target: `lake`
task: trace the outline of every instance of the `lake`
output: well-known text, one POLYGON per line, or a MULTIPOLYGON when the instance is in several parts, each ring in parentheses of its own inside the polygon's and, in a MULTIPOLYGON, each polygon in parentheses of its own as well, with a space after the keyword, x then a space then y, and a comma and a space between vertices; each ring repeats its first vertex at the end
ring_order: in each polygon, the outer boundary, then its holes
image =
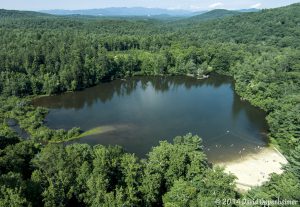
POLYGON ((265 118, 266 114, 261 110, 240 99, 234 91, 234 83, 231 78, 214 74, 206 80, 199 80, 189 77, 136 77, 125 80, 116 80, 100 84, 94 87, 82 91, 35 99, 32 103, 36 106, 41 106, 51 109, 45 120, 47 126, 54 129, 69 129, 73 127, 79 127, 84 131, 101 126, 111 129, 102 134, 85 137, 72 142, 94 144, 113 145, 119 145, 140 157, 145 157, 152 147, 158 145, 160 140, 172 141, 173 137, 190 133, 200 136, 203 140, 204 149, 210 162, 217 163, 232 160, 258 150, 258 146, 263 147, 268 144, 266 137, 268 127, 265 118))

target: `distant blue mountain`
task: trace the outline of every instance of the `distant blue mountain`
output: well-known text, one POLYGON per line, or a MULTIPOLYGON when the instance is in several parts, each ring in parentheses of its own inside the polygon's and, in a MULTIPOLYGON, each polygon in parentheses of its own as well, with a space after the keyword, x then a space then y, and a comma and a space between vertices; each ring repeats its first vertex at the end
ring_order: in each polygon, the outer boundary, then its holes
MULTIPOLYGON (((59 10, 61 9, 53 10, 43 10, 39 12, 41 12, 49 14, 58 15, 74 15, 95 16, 174 16, 189 17, 203 14, 211 11, 199 11, 195 12, 186 10, 173 10, 157 8, 131 7, 133 8, 121 7, 112 7, 110 8, 93 9, 81 10, 59 10)), ((236 12, 250 12, 259 11, 256 9, 245 9, 241 10, 237 10, 236 12)), ((227 11, 227 13, 234 13, 234 11, 224 10, 222 11, 227 11)))
POLYGON ((179 16, 191 16, 192 12, 191 11, 183 10, 172 10, 156 8, 151 8, 135 7, 131 8, 123 7, 115 7, 117 8, 112 7, 112 8, 93 9, 81 10, 44 10, 39 12, 57 15, 81 15, 102 16, 155 16, 160 15, 179 16))
POLYGON ((256 12, 260 11, 260 9, 252 8, 248 9, 244 9, 238 10, 236 11, 243 12, 256 12))

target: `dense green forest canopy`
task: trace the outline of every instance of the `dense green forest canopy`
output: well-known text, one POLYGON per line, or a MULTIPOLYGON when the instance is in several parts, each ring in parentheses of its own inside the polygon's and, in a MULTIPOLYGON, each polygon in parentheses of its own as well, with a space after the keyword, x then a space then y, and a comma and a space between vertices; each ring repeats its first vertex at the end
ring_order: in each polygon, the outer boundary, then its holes
POLYGON ((175 206, 215 206, 215 198, 236 198, 244 197, 254 199, 289 199, 300 200, 300 145, 299 141, 300 133, 300 4, 294 4, 286 7, 264 10, 253 13, 246 13, 205 21, 194 18, 172 21, 144 18, 117 18, 78 16, 55 16, 32 12, 27 12, 0 10, 0 177, 0 206, 175 206), (68 131, 48 129, 43 123, 48 110, 43 108, 34 108, 31 104, 31 99, 39 95, 47 95, 83 89, 97 84, 103 81, 137 75, 186 75, 201 76, 213 72, 232 76, 235 80, 235 88, 242 98, 263 109, 268 113, 267 119, 270 129, 268 136, 272 144, 280 148, 291 164, 285 166, 286 172, 282 175, 274 175, 268 183, 245 194, 240 194, 235 190, 234 177, 224 173, 222 169, 211 166, 203 153, 201 139, 196 136, 189 135, 175 138, 173 144, 162 142, 149 153, 147 159, 141 160, 117 147, 92 146, 76 144, 65 146, 50 143, 67 140, 81 133, 80 129, 75 128, 68 131), (11 128, 12 122, 19 124, 31 137, 25 141, 11 128))

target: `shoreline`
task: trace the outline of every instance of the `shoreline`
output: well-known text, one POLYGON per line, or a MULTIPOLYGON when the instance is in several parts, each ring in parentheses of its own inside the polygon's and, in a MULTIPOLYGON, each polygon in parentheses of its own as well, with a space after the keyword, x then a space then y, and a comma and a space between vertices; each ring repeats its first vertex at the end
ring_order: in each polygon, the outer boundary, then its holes
POLYGON ((237 189, 241 191, 249 191, 252 187, 261 186, 265 182, 269 180, 271 173, 281 174, 285 171, 281 167, 289 162, 286 159, 276 148, 272 147, 267 148, 262 149, 257 153, 253 153, 246 156, 233 161, 216 163, 213 165, 224 167, 226 173, 231 173, 237 177, 236 182, 237 189))

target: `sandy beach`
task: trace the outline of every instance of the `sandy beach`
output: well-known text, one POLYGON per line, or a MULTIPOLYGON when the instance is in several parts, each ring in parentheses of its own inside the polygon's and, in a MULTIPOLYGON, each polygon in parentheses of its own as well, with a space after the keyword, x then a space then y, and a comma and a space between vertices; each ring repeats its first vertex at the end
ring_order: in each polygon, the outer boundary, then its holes
POLYGON ((246 191, 252 188, 250 187, 258 186, 262 185, 264 182, 268 181, 270 174, 275 173, 280 174, 284 171, 281 169, 282 165, 287 164, 288 161, 286 159, 277 149, 273 148, 262 148, 258 153, 254 154, 250 154, 240 158, 240 159, 233 161, 221 163, 215 163, 217 165, 225 167, 225 172, 234 174, 237 178, 236 182, 238 190, 246 191))

